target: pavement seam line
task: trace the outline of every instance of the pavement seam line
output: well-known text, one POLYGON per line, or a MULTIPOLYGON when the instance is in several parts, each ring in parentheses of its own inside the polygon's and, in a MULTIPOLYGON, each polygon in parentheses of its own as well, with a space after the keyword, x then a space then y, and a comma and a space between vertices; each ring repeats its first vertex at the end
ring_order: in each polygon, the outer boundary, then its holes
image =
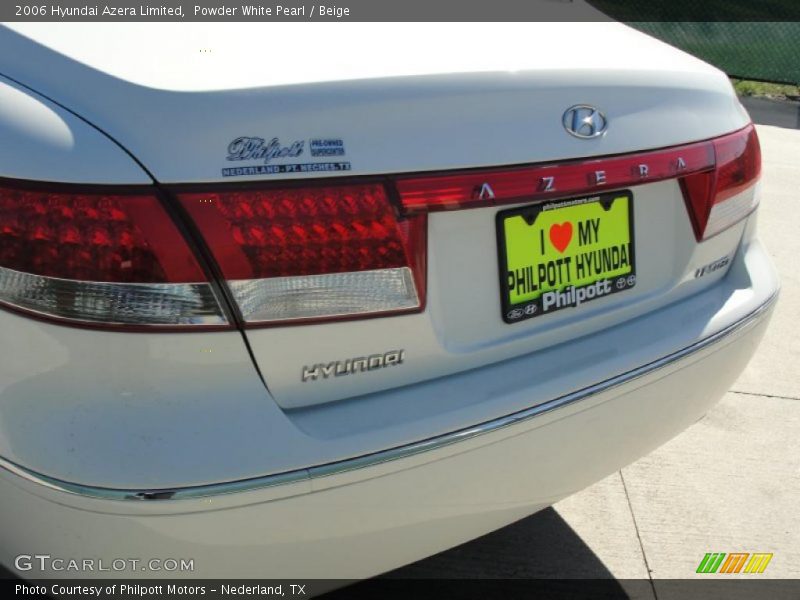
POLYGON ((624 477, 621 468, 618 472, 621 481, 631 517, 643 559, 652 591, 655 600, 659 600, 657 594, 651 571, 644 547, 637 521, 635 516, 630 497, 624 477))
POLYGON ((735 390, 728 390, 732 393, 740 395, 755 396, 759 396, 774 399, 780 399, 787 400, 800 401, 800 398, 796 397, 780 395, 772 394, 761 393, 741 391, 735 390))

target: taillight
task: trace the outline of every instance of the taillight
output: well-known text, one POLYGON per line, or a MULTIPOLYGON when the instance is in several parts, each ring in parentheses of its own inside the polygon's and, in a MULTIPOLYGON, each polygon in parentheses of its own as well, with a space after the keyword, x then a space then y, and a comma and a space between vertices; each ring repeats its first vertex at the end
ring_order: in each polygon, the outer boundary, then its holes
POLYGON ((3 182, 0 186, 0 304, 45 317, 82 324, 100 324, 106 326, 217 326, 226 324, 226 320, 209 282, 183 237, 153 194, 139 191, 106 193, 88 188, 45 188, 3 182))
POLYGON ((748 216, 759 200, 755 185, 761 169, 760 149, 753 125, 713 140, 633 154, 538 165, 353 180, 187 187, 167 197, 172 213, 179 214, 203 255, 196 255, 152 189, 49 186, 0 181, 0 305, 75 324, 154 327, 231 326, 215 290, 224 290, 241 325, 304 322, 336 318, 354 318, 420 311, 425 305, 427 212, 579 196, 669 179, 678 179, 697 240, 705 240, 748 216), (219 274, 220 281, 210 281, 207 272, 219 274))
POLYGON ((697 239, 706 239, 738 222, 752 212, 759 199, 753 187, 760 174, 761 157, 757 136, 752 124, 741 130, 716 139, 659 150, 612 157, 510 168, 484 169, 443 174, 427 174, 397 177, 396 183, 402 206, 410 214, 524 202, 576 196, 677 178, 680 183, 697 239))
POLYGON ((403 208, 411 213, 459 209, 567 197, 664 180, 689 173, 714 169, 714 153, 709 144, 701 142, 671 149, 613 157, 501 169, 485 169, 442 175, 399 176, 396 181, 403 208))
POLYGON ((246 323, 267 323, 297 320, 361 316, 419 310, 424 305, 426 217, 399 218, 382 182, 360 184, 293 186, 263 189, 253 188, 225 191, 178 193, 179 199, 204 238, 246 323))
POLYGON ((682 187, 697 239, 707 239, 725 230, 751 213, 757 207, 759 196, 754 186, 760 175, 761 167, 761 152, 755 128, 751 125, 746 128, 732 134, 717 138, 708 143, 713 147, 715 158, 715 170, 683 178, 682 187))

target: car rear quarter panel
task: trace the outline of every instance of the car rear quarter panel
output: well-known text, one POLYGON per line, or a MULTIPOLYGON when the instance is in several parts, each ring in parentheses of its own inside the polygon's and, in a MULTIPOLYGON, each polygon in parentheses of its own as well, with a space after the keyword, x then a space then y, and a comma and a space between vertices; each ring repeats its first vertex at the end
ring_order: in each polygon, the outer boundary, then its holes
POLYGON ((65 182, 85 184, 147 184, 153 182, 128 154, 96 128, 60 106, 7 78, 0 76, 0 177, 53 182, 65 182))

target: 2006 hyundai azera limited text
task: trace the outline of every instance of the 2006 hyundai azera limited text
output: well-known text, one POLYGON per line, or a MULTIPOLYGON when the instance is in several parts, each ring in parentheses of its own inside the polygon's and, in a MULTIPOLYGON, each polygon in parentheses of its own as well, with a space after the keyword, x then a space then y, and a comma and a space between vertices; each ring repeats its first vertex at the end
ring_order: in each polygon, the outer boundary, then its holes
POLYGON ((756 131, 722 71, 616 23, 395 25, 342 23, 265 25, 16 24, 0 30, 0 562, 25 577, 93 574, 65 569, 71 559, 192 559, 195 577, 368 577, 464 542, 544 508, 648 453, 701 418, 731 385, 757 347, 778 292, 777 276, 756 233, 761 158, 756 131), (52 561, 19 561, 19 557, 45 553, 52 561))

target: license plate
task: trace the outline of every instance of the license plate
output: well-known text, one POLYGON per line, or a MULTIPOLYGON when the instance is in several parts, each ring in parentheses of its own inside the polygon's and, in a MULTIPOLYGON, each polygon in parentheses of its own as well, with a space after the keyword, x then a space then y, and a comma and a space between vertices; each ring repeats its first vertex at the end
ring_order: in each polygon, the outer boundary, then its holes
POLYGON ((502 211, 496 217, 500 274, 502 317, 507 324, 569 308, 576 308, 594 300, 631 289, 636 284, 633 227, 633 196, 628 190, 582 198, 561 200, 502 211))

